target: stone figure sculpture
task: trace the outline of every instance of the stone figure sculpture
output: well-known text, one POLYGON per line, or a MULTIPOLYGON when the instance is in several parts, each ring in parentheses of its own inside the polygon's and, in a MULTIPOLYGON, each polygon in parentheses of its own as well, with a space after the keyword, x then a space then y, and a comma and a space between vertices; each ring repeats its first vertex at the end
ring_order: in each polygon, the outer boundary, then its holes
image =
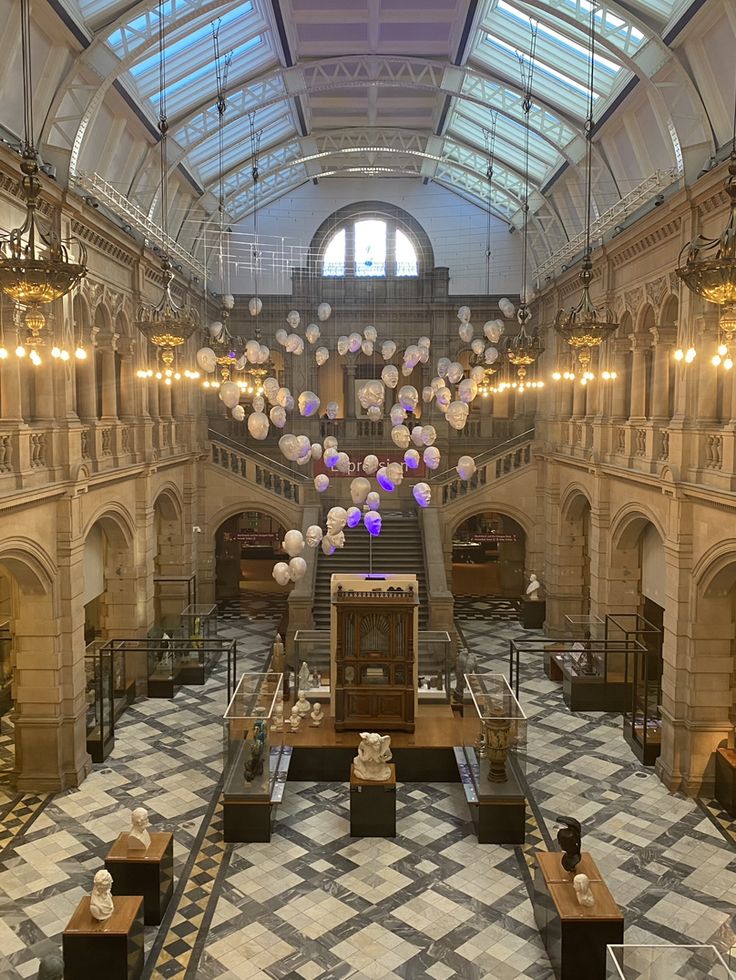
POLYGON ((584 874, 576 874, 573 880, 573 884, 578 904, 584 907, 591 908, 595 905, 595 899, 591 890, 588 876, 584 874))
POLYGON ((90 903, 90 912, 93 918, 99 921, 104 921, 110 918, 114 910, 114 905, 111 890, 113 879, 110 873, 103 869, 94 874, 93 887, 90 903))
POLYGON ((141 849, 145 850, 150 846, 151 840, 150 835, 147 829, 149 825, 149 818, 146 809, 142 807, 137 807, 131 811, 131 827, 128 838, 128 847, 131 849, 141 849))
POLYGON ((358 754, 353 761, 354 772, 358 778, 366 780, 384 781, 390 779, 391 771, 387 764, 392 757, 390 746, 390 736, 364 732, 361 736, 361 741, 358 747, 358 754))
POLYGON ((455 667, 455 687, 453 693, 453 699, 458 702, 462 702, 465 689, 465 675, 475 673, 477 669, 477 658, 473 652, 462 646, 458 651, 455 667))
POLYGON ((312 706, 306 699, 304 691, 300 690, 297 701, 292 710, 296 710, 301 717, 304 717, 310 713, 312 706))
POLYGON ((526 594, 530 600, 539 600, 539 590, 541 589, 541 585, 535 573, 531 573, 529 584, 526 590, 526 594))
POLYGON ((290 723, 290 732, 297 732, 300 730, 301 720, 301 715, 296 704, 291 708, 290 723))
POLYGON ((320 702, 315 702, 310 715, 311 720, 310 723, 312 727, 320 727, 321 724, 325 716, 320 702))
POLYGON ((272 670, 278 673, 282 673, 284 668, 285 660, 284 644, 279 633, 277 633, 275 639, 272 650, 272 670))
POLYGON ((306 662, 302 662, 298 677, 299 681, 299 691, 302 692, 310 687, 311 670, 306 662))
POLYGON ((563 852, 561 862, 564 869, 569 872, 574 872, 581 859, 581 825, 579 821, 570 817, 557 817, 557 823, 561 825, 557 835, 557 840, 563 852))
POLYGON ((282 701, 277 701, 274 710, 271 726, 272 731, 280 732, 283 731, 284 716, 283 703, 282 701))

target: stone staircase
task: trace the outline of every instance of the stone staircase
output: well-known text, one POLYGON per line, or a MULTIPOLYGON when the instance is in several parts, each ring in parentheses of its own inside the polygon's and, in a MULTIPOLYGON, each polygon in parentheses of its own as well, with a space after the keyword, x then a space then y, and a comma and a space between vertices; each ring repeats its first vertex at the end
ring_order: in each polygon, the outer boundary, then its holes
POLYGON ((382 511, 383 522, 381 534, 371 539, 362 524, 353 529, 345 528, 345 547, 328 557, 319 550, 316 570, 313 613, 315 629, 330 629, 330 604, 329 587, 332 574, 347 573, 366 573, 370 571, 370 551, 372 547, 372 569, 374 574, 387 573, 409 573, 416 574, 419 586, 419 630, 427 629, 427 601, 423 542, 418 522, 415 515, 394 511, 382 511))

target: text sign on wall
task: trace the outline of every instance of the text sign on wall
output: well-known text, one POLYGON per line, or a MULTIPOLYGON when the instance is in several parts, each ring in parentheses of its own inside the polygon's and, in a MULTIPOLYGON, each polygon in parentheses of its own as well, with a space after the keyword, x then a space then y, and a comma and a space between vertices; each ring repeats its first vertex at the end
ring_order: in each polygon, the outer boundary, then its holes
MULTIPOLYGON (((370 454, 367 450, 359 460, 351 459, 348 473, 340 473, 327 467, 322 459, 313 462, 313 475, 326 474, 330 479, 342 477, 352 479, 356 477, 365 475, 362 468, 362 463, 364 456, 370 454)), ((427 471, 422 460, 420 449, 420 462, 417 469, 409 469, 403 461, 403 452, 396 452, 376 451, 376 455, 379 461, 379 466, 386 466, 390 463, 397 462, 402 465, 405 477, 418 478, 426 477, 427 471)))

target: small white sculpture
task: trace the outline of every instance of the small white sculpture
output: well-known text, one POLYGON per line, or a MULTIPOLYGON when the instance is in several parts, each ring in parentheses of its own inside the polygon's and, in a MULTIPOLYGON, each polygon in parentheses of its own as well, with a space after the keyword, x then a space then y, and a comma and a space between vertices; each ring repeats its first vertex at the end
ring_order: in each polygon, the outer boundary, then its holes
POLYGON ((318 547, 322 540, 323 536, 322 528, 318 525, 312 525, 307 529, 306 538, 307 547, 314 548, 318 547))
POLYGON ((360 508, 356 506, 353 506, 347 509, 347 525, 350 529, 356 527, 360 522, 362 518, 362 512, 360 508))
POLYGON ((397 447, 403 450, 407 449, 410 443, 410 431, 406 425, 400 424, 392 428, 391 435, 392 440, 397 447))
POLYGON ((357 353, 361 348, 363 340, 362 336, 356 332, 352 332, 348 338, 348 349, 350 353, 357 353))
POLYGON ((292 529, 287 531, 282 542, 282 547, 291 558, 295 557, 302 554, 305 544, 302 533, 297 529, 292 529))
POLYGON ((310 719, 311 717, 310 725, 313 727, 319 727, 325 716, 320 702, 315 702, 311 712, 310 719))
POLYGON ((239 422, 243 421, 245 417, 245 408, 241 405, 237 405, 231 409, 231 414, 234 419, 239 422))
POLYGON ((284 562, 279 562, 274 565, 272 573, 274 580, 280 585, 284 586, 288 584, 290 580, 290 572, 289 565, 284 562))
POLYGON ((329 359, 329 349, 323 346, 321 346, 316 349, 315 354, 315 360, 318 366, 323 366, 329 359))
POLYGON ((446 414, 447 421, 450 426, 458 431, 463 429, 466 423, 468 417, 469 411, 468 405, 464 402, 458 400, 452 402, 448 407, 446 414))
POLYGON ((358 747, 358 754, 353 761, 354 772, 357 777, 364 780, 386 781, 391 777, 391 771, 387 764, 392 757, 390 746, 391 736, 364 732, 361 736, 361 741, 358 747))
POLYGON ((306 717, 311 711, 312 707, 311 703, 306 700, 304 689, 300 689, 297 701, 294 706, 300 717, 306 717))
POLYGON ((394 341, 388 340, 382 344, 381 352, 382 356, 385 361, 389 361, 395 352, 396 350, 396 345, 394 341))
POLYGON ((404 455, 404 463, 407 469, 414 470, 418 468, 420 464, 420 457, 418 451, 415 449, 407 449, 404 455))
POLYGON ((288 324, 292 329, 296 329, 299 325, 301 318, 299 312, 295 310, 291 310, 287 315, 286 319, 288 324))
POLYGON ((137 807, 131 813, 131 827, 128 837, 128 846, 130 849, 147 850, 151 843, 150 835, 147 829, 149 825, 148 813, 144 807, 137 807))
POLYGON ((281 700, 277 700, 274 710, 271 726, 271 730, 277 732, 283 731, 284 719, 284 714, 283 703, 281 700))
POLYGON ((535 573, 531 573, 529 584, 526 590, 526 595, 532 600, 539 600, 539 592, 541 585, 535 573))
POLYGON ((342 473, 344 474, 349 473, 350 467, 350 459, 348 454, 343 451, 339 451, 337 457, 335 468, 338 473, 342 473))
POLYGON ((420 507, 425 508, 429 506, 431 502, 431 487, 426 483, 422 482, 415 485, 412 490, 413 496, 416 502, 420 507))
POLYGON ((304 577, 307 570, 307 564, 304 558, 297 556, 298 557, 291 558, 288 564, 290 577, 291 581, 295 582, 304 577))
POLYGON ((329 477, 325 474, 318 474, 314 479, 314 486, 316 490, 320 493, 324 492, 330 487, 330 482, 329 477))
POLYGON ((330 317, 332 310, 330 304, 326 302, 323 302, 318 305, 317 309, 317 313, 318 317, 321 321, 325 321, 330 317))
POLYGON ((296 704, 292 707, 289 722, 291 732, 299 732, 301 721, 301 715, 296 704))
POLYGON ((573 885, 575 891, 578 904, 584 907, 590 908, 595 905, 595 899, 590 887, 590 882, 588 876, 582 873, 574 876, 573 885))
POLYGON ((347 511, 341 507, 337 506, 330 509, 327 514, 326 521, 328 532, 333 537, 336 535, 345 527, 347 519, 347 511))
POLYGON ((310 417, 314 415, 318 412, 320 405, 320 399, 313 391, 303 391, 298 398, 298 406, 300 414, 304 417, 310 417))
POLYGON ((94 877, 92 894, 90 900, 90 913, 92 917, 99 921, 104 921, 110 918, 114 910, 114 905, 111 893, 111 889, 113 881, 111 874, 104 869, 97 872, 94 877))
POLYGON ((301 665, 298 676, 299 684, 299 690, 302 691, 311 686, 309 682, 310 680, 311 672, 308 664, 304 661, 301 665))
POLYGON ((284 671, 285 661, 285 653, 283 641, 281 635, 277 632, 272 649, 272 657, 271 668, 274 672, 281 673, 284 671))
POLYGON ((379 467, 379 459, 373 454, 369 454, 364 457, 362 466, 363 472, 369 476, 373 476, 379 467))
POLYGON ((283 407, 276 405, 271 408, 269 415, 270 420, 275 427, 279 428, 283 428, 286 422, 286 412, 283 407))
POLYGON ((309 343, 312 344, 316 343, 320 336, 320 328, 315 323, 310 323, 307 327, 305 331, 305 336, 309 343))
MULTIPOLYGON (((370 491, 370 481, 364 477, 356 477, 351 481, 350 488, 350 494, 353 505, 360 506, 365 502, 367 495, 370 491)), ((365 470, 365 459, 362 466, 365 470)))
POLYGON ((473 476, 477 469, 475 461, 472 456, 463 455, 458 460, 456 467, 456 471, 461 479, 467 481, 473 476))
POLYGON ((380 535, 382 526, 382 519, 380 513, 376 511, 368 511, 364 516, 364 524, 366 528, 371 536, 376 536, 380 535))
POLYGON ((364 508, 370 511, 379 511, 381 502, 379 493, 375 491, 371 491, 367 496, 364 508))
POLYGON ((257 297, 253 297, 249 299, 248 305, 249 313, 253 316, 257 316, 261 312, 262 308, 262 300, 257 297))

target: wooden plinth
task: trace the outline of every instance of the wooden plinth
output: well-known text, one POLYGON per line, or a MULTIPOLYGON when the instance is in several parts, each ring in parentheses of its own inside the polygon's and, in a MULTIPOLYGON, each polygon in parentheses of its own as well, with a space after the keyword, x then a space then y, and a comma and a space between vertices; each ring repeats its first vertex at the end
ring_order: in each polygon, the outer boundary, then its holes
POLYGON ((173 869, 173 835, 169 833, 151 833, 151 844, 147 850, 128 847, 129 833, 121 833, 106 856, 105 866, 113 878, 112 892, 114 896, 143 895, 145 925, 159 925, 173 893, 174 882, 173 869))
POLYGON ((112 916, 104 922, 95 921, 89 910, 90 896, 82 899, 63 933, 64 980, 89 980, 92 976, 101 977, 105 980, 138 980, 142 974, 144 962, 144 931, 143 900, 142 896, 116 896, 114 900, 114 910, 112 916))
POLYGON ((520 620, 521 624, 524 629, 542 629, 543 627, 546 615, 546 602, 543 600, 531 600, 522 597, 520 605, 520 620))
POLYGON ((270 799, 253 801, 229 800, 223 800, 223 834, 225 842, 270 842, 272 829, 273 811, 270 799))
POLYGON ((623 712, 631 701, 631 685, 624 683, 623 675, 609 675, 608 679, 597 675, 574 674, 565 663, 561 668, 563 687, 563 698, 570 711, 592 711, 623 712))
POLYGON ((352 765, 350 771, 350 837, 396 837, 396 766, 390 763, 389 768, 391 772, 390 778, 384 781, 362 779, 357 776, 352 765))
POLYGON ((736 816, 736 750, 732 749, 719 747, 716 752, 715 765, 715 798, 731 816, 736 816))
POLYGON ((179 666, 177 681, 182 685, 197 686, 205 684, 208 674, 204 665, 194 661, 190 662, 183 661, 179 666))
POLYGON ((537 862, 534 878, 533 906, 536 923, 558 980, 606 980, 606 946, 610 944, 623 944, 624 918, 605 884, 593 859, 589 854, 584 854, 574 874, 562 869, 560 852, 538 852, 535 857, 537 862), (595 904, 590 908, 579 905, 572 882, 576 872, 588 875, 595 904))
POLYGON ((180 682, 177 674, 172 678, 165 678, 154 675, 148 677, 147 686, 147 696, 150 698, 163 698, 168 699, 174 697, 176 690, 180 682))

